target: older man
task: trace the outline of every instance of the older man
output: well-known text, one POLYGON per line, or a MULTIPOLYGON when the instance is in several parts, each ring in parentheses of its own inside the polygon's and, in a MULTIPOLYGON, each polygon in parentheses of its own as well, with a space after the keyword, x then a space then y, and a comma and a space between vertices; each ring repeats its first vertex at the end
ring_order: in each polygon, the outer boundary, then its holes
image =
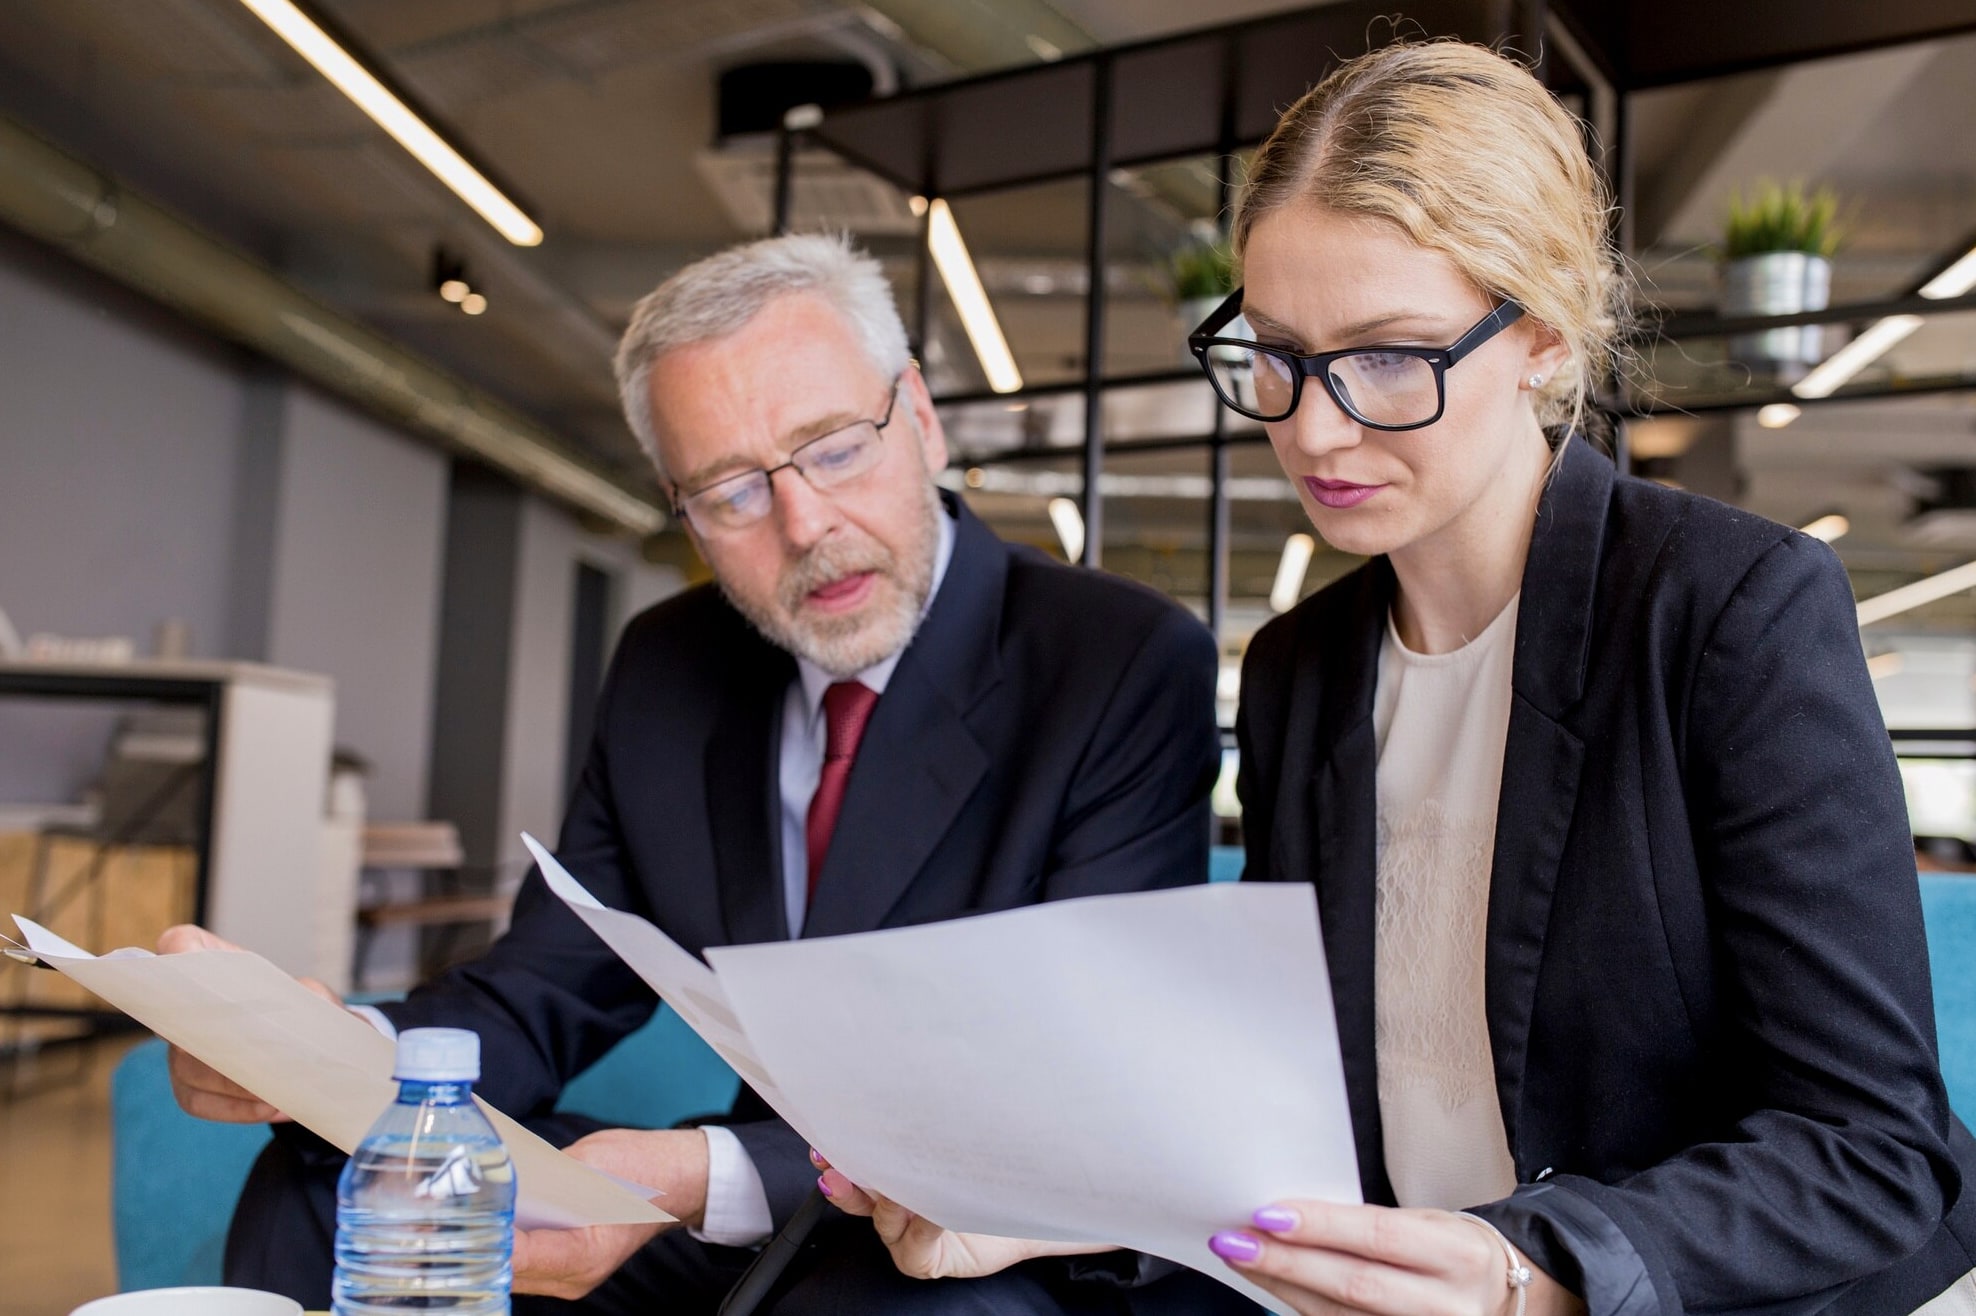
MULTIPOLYGON (((1206 872, 1207 796, 1220 757, 1212 715, 1215 646, 1194 619, 1158 594, 1003 543, 933 481, 948 459, 943 432, 878 265, 837 239, 802 235, 741 246, 683 269, 639 305, 616 360, 627 415, 717 583, 657 605, 628 625, 600 698, 594 742, 562 834, 559 855, 605 903, 645 915, 688 949, 915 924, 1058 898, 1194 883, 1206 872)), ((559 1299, 517 1299, 516 1311, 710 1313, 751 1253, 801 1202, 816 1178, 803 1143, 748 1090, 723 1124, 685 1130, 597 1132, 572 1152, 659 1188, 685 1229, 528 1233, 517 1240, 517 1289, 559 1299)), ((546 1118, 564 1084, 652 1014, 653 995, 531 875, 518 898, 511 930, 486 955, 383 1009, 390 1027, 449 1024, 481 1033, 485 1097, 520 1118, 546 1118)), ((1114 1311, 1121 1291, 1055 1261, 980 1281, 921 1283, 898 1276, 862 1221, 825 1225, 779 1311, 1114 1311)), ((229 1246, 229 1277, 325 1306, 335 1157, 293 1128, 280 1130, 244 1196, 229 1246)), ((182 1055, 175 1073, 186 1109, 220 1118, 269 1118, 272 1112, 182 1055)))

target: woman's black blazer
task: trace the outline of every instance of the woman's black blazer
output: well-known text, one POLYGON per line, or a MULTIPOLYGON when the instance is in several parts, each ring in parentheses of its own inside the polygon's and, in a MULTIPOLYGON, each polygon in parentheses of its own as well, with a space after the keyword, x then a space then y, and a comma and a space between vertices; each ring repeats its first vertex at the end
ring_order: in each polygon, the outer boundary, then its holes
MULTIPOLYGON (((1976 1143, 1949 1111, 1940 1075, 1915 864, 1900 781, 1863 658, 1849 581, 1833 552, 1813 538, 1712 501, 1623 476, 1584 441, 1572 441, 1541 501, 1522 588, 1487 922, 1486 1003, 1498 1095, 1520 1186, 1482 1212, 1588 1302, 1593 1316, 1720 1312, 1905 1314, 1970 1269, 1976 1248, 1976 1194, 1961 1196, 1963 1175, 1976 1173, 1976 1143)), ((1378 654, 1395 578, 1377 558, 1260 630, 1244 661, 1239 732, 1248 878, 1316 884, 1366 1200, 1393 1201, 1383 1161, 1374 1051, 1375 743, 1372 716, 1378 654)))

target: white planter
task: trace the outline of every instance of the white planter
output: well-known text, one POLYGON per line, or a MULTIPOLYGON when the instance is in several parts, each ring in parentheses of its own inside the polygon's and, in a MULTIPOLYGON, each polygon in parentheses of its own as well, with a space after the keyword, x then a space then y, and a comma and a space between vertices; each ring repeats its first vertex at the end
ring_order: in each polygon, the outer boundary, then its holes
POLYGON ((1176 306, 1180 329, 1179 353, 1185 365, 1196 365, 1196 359, 1187 345, 1186 339, 1205 321, 1226 298, 1226 293, 1181 299, 1176 306))
MULTIPOLYGON (((1794 314, 1824 309, 1829 303, 1831 265, 1825 258, 1802 252, 1770 252, 1724 263, 1722 313, 1726 316, 1794 314)), ((1822 361, 1822 326, 1806 325, 1730 337, 1728 345, 1729 358, 1753 368, 1796 377, 1807 366, 1822 361)))

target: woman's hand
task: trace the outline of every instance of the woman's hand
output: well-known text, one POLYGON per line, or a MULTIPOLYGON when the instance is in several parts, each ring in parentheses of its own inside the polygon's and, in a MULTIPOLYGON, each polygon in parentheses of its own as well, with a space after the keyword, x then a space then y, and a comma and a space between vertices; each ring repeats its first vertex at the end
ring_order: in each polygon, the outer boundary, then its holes
MULTIPOLYGON (((1479 1223, 1445 1211, 1298 1201, 1267 1206, 1254 1215, 1251 1229, 1214 1234, 1209 1246, 1242 1275, 1280 1297, 1298 1316, 1506 1316, 1516 1310, 1515 1294, 1505 1279, 1508 1266, 1500 1241, 1479 1223)), ((1584 1304, 1540 1270, 1530 1266, 1533 1278, 1526 1292, 1526 1316, 1582 1316, 1584 1304)))
POLYGON ((1089 1254, 1113 1250, 1107 1245, 1045 1242, 949 1231, 881 1196, 858 1187, 812 1149, 811 1159, 822 1172, 818 1182, 819 1190, 846 1214, 868 1217, 901 1273, 916 1279, 973 1278, 995 1273, 1019 1262, 1041 1256, 1089 1254))

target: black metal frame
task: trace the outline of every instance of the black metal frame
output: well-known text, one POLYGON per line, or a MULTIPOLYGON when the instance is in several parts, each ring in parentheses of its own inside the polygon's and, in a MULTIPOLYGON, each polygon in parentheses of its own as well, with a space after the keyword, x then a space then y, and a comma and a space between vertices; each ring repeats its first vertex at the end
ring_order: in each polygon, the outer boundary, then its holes
MULTIPOLYGON (((1208 621, 1218 636, 1226 616, 1229 564, 1228 449, 1261 436, 1227 435, 1219 407, 1211 433, 1195 439, 1110 443, 1101 432, 1104 390, 1196 377, 1184 370, 1108 379, 1103 373, 1105 196, 1112 170, 1213 153, 1219 161, 1221 216, 1226 223, 1235 152, 1262 139, 1279 109, 1344 55, 1401 35, 1457 36, 1523 51, 1548 87, 1585 96, 1593 148, 1616 199, 1614 239, 1630 252, 1633 187, 1629 94, 1754 69, 1976 32, 1976 0, 1890 0, 1878 6, 1823 0, 1792 7, 1788 22, 1750 11, 1739 27, 1726 27, 1711 0, 1413 0, 1402 24, 1391 20, 1390 0, 1349 1, 1110 48, 1046 64, 1002 70, 833 110, 804 138, 920 197, 957 198, 1080 178, 1089 190, 1084 378, 1005 394, 959 394, 935 399, 943 405, 1083 393, 1084 562, 1100 564, 1103 514, 1098 490, 1106 452, 1205 447, 1211 461, 1208 621), (1123 103, 1151 105, 1181 125, 1162 136, 1119 119, 1123 103), (965 149, 977 149, 991 159, 964 159, 965 149), (1144 85, 1157 78, 1151 102, 1144 85)), ((1743 409, 1791 395, 1691 406, 1635 405, 1616 378, 1605 381, 1594 408, 1611 422, 1610 446, 1622 470, 1628 465, 1626 419, 1676 411, 1743 409)), ((1672 318, 1657 330, 1662 337, 1705 336, 1835 320, 1831 311, 1804 317, 1672 318)), ((930 277, 922 234, 917 261, 915 336, 923 349, 930 317, 930 277)), ((1849 388, 1832 400, 1968 387, 1976 381, 1952 380, 1893 389, 1849 388)), ((983 455, 982 464, 1067 456, 1070 448, 1044 448, 983 455)), ((1965 308, 1959 300, 1921 303, 1909 313, 1934 314, 1965 308)), ((781 152, 777 195, 785 197, 792 161, 781 152)))

